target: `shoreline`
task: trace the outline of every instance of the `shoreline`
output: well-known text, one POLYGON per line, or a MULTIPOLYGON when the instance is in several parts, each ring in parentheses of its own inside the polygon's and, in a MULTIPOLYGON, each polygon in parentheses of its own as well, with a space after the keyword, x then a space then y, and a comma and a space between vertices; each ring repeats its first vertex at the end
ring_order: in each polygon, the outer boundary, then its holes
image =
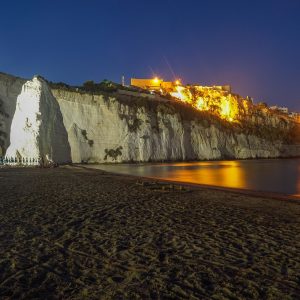
POLYGON ((274 192, 268 192, 255 190, 236 188, 226 187, 211 185, 196 183, 181 181, 171 180, 155 177, 147 176, 143 176, 128 174, 109 171, 100 168, 101 164, 97 164, 98 168, 89 167, 85 164, 81 165, 82 164, 74 164, 73 167, 85 168, 91 170, 98 170, 110 174, 121 176, 126 176, 138 179, 138 178, 152 181, 161 182, 172 183, 178 185, 182 185, 196 188, 209 189, 209 190, 222 191, 239 194, 249 196, 279 200, 295 202, 300 204, 300 195, 287 194, 274 192))
MULTIPOLYGON (((151 164, 157 165, 175 163, 212 162, 238 161, 267 160, 289 160, 300 159, 300 157, 285 157, 283 158, 259 158, 247 159, 217 160, 195 161, 189 161, 151 162, 139 163, 141 162, 133 163, 98 163, 82 164, 76 163, 68 164, 64 164, 53 167, 53 166, 44 168, 44 169, 60 167, 60 168, 69 167, 80 168, 92 170, 98 170, 106 173, 120 176, 121 175, 131 177, 138 179, 139 178, 153 181, 171 183, 178 185, 182 185, 196 188, 209 189, 209 190, 222 191, 234 193, 242 195, 279 200, 290 201, 294 202, 299 203, 300 199, 300 194, 289 194, 277 192, 255 190, 239 188, 212 185, 197 183, 182 181, 171 180, 157 177, 135 175, 115 172, 111 171, 107 171, 101 168, 102 165, 114 165, 118 166, 127 165, 136 165, 140 164, 144 165, 151 164)), ((39 166, 23 165, 0 165, 0 170, 3 169, 19 168, 23 169, 25 168, 32 169, 39 169, 39 166)))

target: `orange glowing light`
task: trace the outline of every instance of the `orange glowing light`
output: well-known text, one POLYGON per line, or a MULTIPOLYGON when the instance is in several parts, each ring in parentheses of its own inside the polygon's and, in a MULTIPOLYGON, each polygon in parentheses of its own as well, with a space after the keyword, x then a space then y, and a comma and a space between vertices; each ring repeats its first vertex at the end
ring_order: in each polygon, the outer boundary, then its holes
MULTIPOLYGON (((192 173, 188 168, 182 168, 182 163, 176 163, 171 166, 181 166, 178 168, 174 168, 177 170, 172 173, 172 180, 183 182, 201 183, 207 185, 229 187, 239 188, 243 189, 247 187, 247 183, 245 171, 240 162, 230 161, 232 162, 207 162, 193 163, 193 166, 197 165, 202 167, 195 169, 194 168, 192 173)), ((189 166, 192 164, 188 163, 184 166, 189 166)), ((166 177, 165 179, 171 179, 166 177)))
POLYGON ((192 95, 190 91, 186 88, 182 86, 176 86, 175 89, 177 91, 169 93, 174 97, 184 102, 191 103, 192 95))
POLYGON ((158 84, 160 81, 158 77, 156 77, 153 79, 153 83, 158 84))
POLYGON ((180 85, 181 83, 181 82, 178 78, 175 82, 176 85, 180 85))
POLYGON ((221 118, 231 122, 237 121, 239 113, 239 99, 234 95, 225 92, 220 89, 212 87, 208 87, 198 86, 188 87, 180 85, 176 85, 175 90, 176 91, 169 93, 174 97, 186 103, 190 104, 197 109, 203 111, 209 111, 220 116, 221 118))

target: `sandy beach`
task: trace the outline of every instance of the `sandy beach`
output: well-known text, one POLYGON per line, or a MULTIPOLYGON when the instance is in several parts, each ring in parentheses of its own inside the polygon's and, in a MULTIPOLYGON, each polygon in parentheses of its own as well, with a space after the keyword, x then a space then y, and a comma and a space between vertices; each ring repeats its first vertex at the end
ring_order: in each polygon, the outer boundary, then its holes
POLYGON ((199 187, 176 185, 77 167, 61 167, 53 169, 23 168, 0 168, 0 299, 7 299, 216 299, 300 299, 300 201, 279 200, 199 187))

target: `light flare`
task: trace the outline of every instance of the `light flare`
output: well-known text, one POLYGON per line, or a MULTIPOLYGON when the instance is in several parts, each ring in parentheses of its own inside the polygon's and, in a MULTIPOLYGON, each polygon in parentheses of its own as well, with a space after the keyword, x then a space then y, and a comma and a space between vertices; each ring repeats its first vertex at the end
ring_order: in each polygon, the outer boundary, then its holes
POLYGON ((156 78, 152 78, 154 79, 152 80, 155 85, 159 84, 161 80, 157 77, 154 77, 156 78))

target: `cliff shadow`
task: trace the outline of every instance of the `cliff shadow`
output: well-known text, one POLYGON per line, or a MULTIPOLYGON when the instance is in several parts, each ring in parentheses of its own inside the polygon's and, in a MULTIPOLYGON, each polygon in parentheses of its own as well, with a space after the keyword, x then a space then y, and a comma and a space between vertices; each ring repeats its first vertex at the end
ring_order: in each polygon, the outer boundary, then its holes
POLYGON ((42 123, 40 137, 40 149, 42 157, 46 161, 50 158, 53 162, 60 163, 72 163, 71 153, 71 149, 68 138, 68 134, 63 121, 63 116, 61 112, 59 104, 57 100, 53 95, 50 89, 46 83, 42 83, 47 87, 43 89, 41 103, 41 109, 42 123))
POLYGON ((182 120, 183 128, 183 134, 182 138, 183 142, 183 147, 182 151, 183 155, 183 160, 194 160, 198 158, 197 155, 194 150, 192 143, 192 133, 191 122, 186 121, 182 120))
POLYGON ((0 72, 0 156, 3 156, 6 152, 11 142, 10 137, 11 128, 12 122, 16 109, 17 99, 22 92, 23 85, 27 80, 20 78, 16 77, 6 74, 0 72))

